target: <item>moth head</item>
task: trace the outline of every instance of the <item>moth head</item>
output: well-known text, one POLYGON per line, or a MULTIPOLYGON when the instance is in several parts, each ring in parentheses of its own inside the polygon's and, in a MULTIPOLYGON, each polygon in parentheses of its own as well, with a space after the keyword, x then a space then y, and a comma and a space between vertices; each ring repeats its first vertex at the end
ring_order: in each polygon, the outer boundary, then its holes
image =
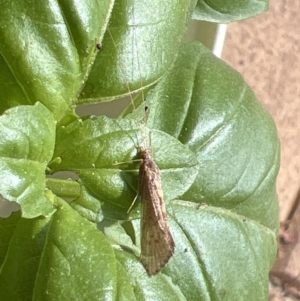
POLYGON ((139 151, 141 159, 144 160, 153 160, 149 150, 145 148, 141 147, 139 147, 139 151))

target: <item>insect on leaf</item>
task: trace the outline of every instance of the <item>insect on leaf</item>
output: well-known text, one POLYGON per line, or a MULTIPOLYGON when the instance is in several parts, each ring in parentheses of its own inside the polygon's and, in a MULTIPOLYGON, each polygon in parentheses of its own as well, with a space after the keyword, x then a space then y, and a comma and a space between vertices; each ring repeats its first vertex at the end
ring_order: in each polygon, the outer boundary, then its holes
POLYGON ((147 149, 142 149, 141 152, 142 161, 139 172, 139 194, 142 200, 142 208, 143 206, 141 221, 141 261, 147 272, 150 276, 158 273, 166 264, 174 253, 175 245, 173 238, 171 234, 167 220, 166 208, 164 203, 163 194, 159 169, 147 149))

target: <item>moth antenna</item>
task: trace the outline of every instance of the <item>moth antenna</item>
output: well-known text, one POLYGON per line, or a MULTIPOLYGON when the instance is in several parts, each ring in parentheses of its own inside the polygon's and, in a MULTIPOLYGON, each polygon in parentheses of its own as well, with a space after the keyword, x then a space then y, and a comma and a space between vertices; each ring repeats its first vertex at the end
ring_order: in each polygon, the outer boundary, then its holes
MULTIPOLYGON (((132 96, 132 92, 129 85, 129 80, 124 81, 126 82, 125 85, 126 83, 126 88, 127 88, 130 99, 131 105, 132 105, 134 110, 135 110, 135 107, 134 100, 132 96)), ((118 49, 117 45, 113 37, 109 28, 108 26, 107 31, 108 33, 114 46, 117 51, 118 49)), ((125 71, 124 70, 125 66, 123 65, 123 69, 121 69, 121 70, 125 71)), ((126 75, 125 72, 123 72, 123 73, 126 79, 126 75)), ((122 63, 124 62, 120 62, 120 64, 124 64, 122 63)))
MULTIPOLYGON (((140 86, 142 97, 142 104, 143 102, 145 106, 144 113, 144 124, 146 127, 147 129, 147 125, 148 115, 149 113, 148 106, 146 106, 146 102, 144 93, 143 84, 143 80, 141 74, 140 63, 140 59, 138 53, 137 56, 138 66, 140 77, 140 86)), ((148 148, 148 145, 145 145, 147 140, 146 141, 145 136, 143 140, 144 144, 143 149, 148 148)), ((134 24, 136 24, 135 20, 134 5, 133 7, 133 16, 134 24)), ((135 30, 134 32, 134 41, 136 44, 136 49, 137 47, 137 41, 135 35, 135 30)))
MULTIPOLYGON (((143 80, 141 75, 142 73, 141 74, 140 63, 140 59, 138 53, 137 54, 136 58, 137 56, 138 67, 140 78, 140 88, 142 96, 142 102, 145 102, 145 98, 143 86, 143 80)), ((136 49, 138 48, 136 36, 135 31, 134 29, 133 34, 133 40, 135 44, 136 49)), ((136 24, 135 19, 135 9, 133 4, 133 18, 134 24, 136 24)))
MULTIPOLYGON (((127 132, 126 133, 130 139, 133 143, 136 149, 138 149, 138 146, 136 145, 139 145, 139 139, 137 135, 135 130, 132 127, 131 131, 132 129, 135 134, 136 142, 134 139, 131 135, 127 132)), ((117 121, 116 119, 112 119, 114 123, 118 126, 121 131, 126 131, 128 130, 124 130, 117 121)))
MULTIPOLYGON (((139 77, 139 92, 141 93, 142 101, 141 105, 145 105, 145 113, 143 117, 143 121, 144 125, 147 125, 148 116, 149 112, 148 106, 146 106, 145 95, 142 75, 141 68, 141 59, 137 50, 138 48, 138 36, 137 38, 138 33, 137 31, 139 24, 136 24, 135 11, 135 3, 132 3, 131 6, 132 11, 131 18, 131 22, 128 23, 132 30, 130 36, 132 37, 131 48, 131 53, 134 55, 131 57, 136 59, 139 77)), ((133 110, 137 110, 134 102, 134 98, 132 94, 132 91, 130 87, 130 81, 126 73, 126 67, 121 59, 120 64, 120 69, 125 79, 125 83, 133 110)), ((122 50, 115 39, 114 40, 113 33, 108 25, 107 30, 106 30, 114 47, 117 52, 121 53, 122 50)), ((146 133, 143 133, 143 142, 144 143, 140 144, 138 137, 136 137, 138 145, 144 145, 143 148, 147 148, 149 143, 146 143, 146 139, 148 138, 146 133)), ((133 59, 132 63, 132 67, 133 73, 135 67, 133 59)), ((129 138, 134 141, 133 137, 129 138)), ((118 127, 121 128, 119 124, 118 123, 118 127)), ((98 49, 98 43, 97 47, 98 49)), ((101 46, 102 49, 102 43, 101 46)), ((144 132, 146 131, 141 131, 144 132)))
POLYGON ((149 132, 149 145, 151 148, 151 152, 153 155, 153 150, 152 143, 151 134, 152 134, 150 130, 149 132))
MULTIPOLYGON (((131 53, 134 54, 136 53, 136 57, 138 68, 139 76, 140 82, 139 80, 140 85, 139 89, 138 89, 141 94, 143 103, 145 101, 145 97, 144 93, 143 84, 142 74, 140 64, 140 58, 138 53, 136 50, 138 47, 137 39, 136 34, 136 30, 135 30, 137 26, 135 18, 135 6, 133 2, 132 7, 132 15, 133 25, 130 24, 130 27, 132 27, 132 38, 131 49, 131 53)), ((120 70, 121 70, 125 78, 125 83, 129 98, 134 111, 136 109, 133 96, 132 93, 133 93, 131 89, 130 90, 129 80, 127 77, 125 70, 126 70, 126 65, 125 67, 124 62, 120 61, 121 66, 120 70)), ((114 47, 117 51, 120 49, 117 44, 115 40, 109 27, 108 25, 107 30, 106 30, 110 37, 112 43, 114 47)), ((132 62, 132 68, 134 68, 134 62, 132 62)), ((97 47, 99 49, 98 47, 99 43, 98 42, 97 47)), ((102 49, 102 44, 101 47, 102 49)))

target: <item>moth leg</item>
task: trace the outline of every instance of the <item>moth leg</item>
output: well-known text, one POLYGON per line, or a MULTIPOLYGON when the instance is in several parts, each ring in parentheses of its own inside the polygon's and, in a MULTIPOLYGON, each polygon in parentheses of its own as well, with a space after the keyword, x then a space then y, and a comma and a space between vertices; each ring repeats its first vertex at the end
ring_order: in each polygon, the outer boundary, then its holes
POLYGON ((135 160, 131 160, 126 162, 116 162, 112 163, 113 166, 125 164, 130 164, 134 162, 140 162, 143 160, 141 159, 133 159, 135 160))
POLYGON ((139 195, 137 194, 134 199, 132 203, 127 211, 127 215, 129 213, 136 202, 137 198, 138 200, 139 195))

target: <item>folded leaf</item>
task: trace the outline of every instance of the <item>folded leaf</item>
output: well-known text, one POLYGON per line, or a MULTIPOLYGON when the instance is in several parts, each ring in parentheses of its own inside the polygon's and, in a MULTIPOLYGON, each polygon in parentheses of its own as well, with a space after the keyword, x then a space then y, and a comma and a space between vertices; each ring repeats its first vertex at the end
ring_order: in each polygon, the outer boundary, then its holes
POLYGON ((245 0, 233 1, 211 0, 198 0, 193 16, 193 18, 199 20, 203 20, 211 22, 224 23, 245 19, 255 16, 266 11, 269 7, 269 0, 245 0))

